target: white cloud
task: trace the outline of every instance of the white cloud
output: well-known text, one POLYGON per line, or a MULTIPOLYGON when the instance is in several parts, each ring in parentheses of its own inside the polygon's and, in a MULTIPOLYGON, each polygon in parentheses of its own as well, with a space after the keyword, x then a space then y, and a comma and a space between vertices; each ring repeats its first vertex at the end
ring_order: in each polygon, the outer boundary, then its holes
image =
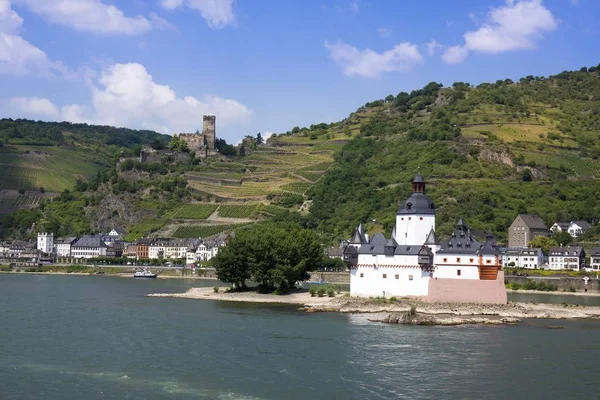
POLYGON ((470 52, 477 52, 493 54, 516 50, 530 49, 535 47, 535 41, 541 38, 543 33, 552 31, 557 28, 558 23, 549 10, 543 6, 542 0, 525 0, 521 1, 507 0, 505 6, 493 9, 489 13, 485 21, 477 31, 470 31, 464 34, 464 44, 448 47, 442 56, 443 61, 450 63, 458 63, 464 61, 470 52))
POLYGON ((61 110, 48 99, 32 98, 16 98, 9 101, 9 111, 25 114, 42 116, 74 122, 80 122, 154 130, 169 134, 185 132, 193 132, 202 127, 202 115, 207 114, 216 115, 219 125, 225 127, 249 122, 252 116, 252 111, 237 100, 208 95, 200 99, 192 96, 179 97, 169 86, 156 83, 142 64, 115 64, 103 71, 97 80, 90 79, 91 107, 75 104, 64 105, 61 110))
POLYGON ((199 11, 201 15, 207 22, 209 26, 214 29, 219 29, 231 24, 235 23, 235 17, 233 11, 233 0, 162 0, 161 4, 163 8, 171 10, 185 6, 199 11))
POLYGON ((377 29, 379 36, 383 38, 387 38, 391 36, 392 30, 390 29, 391 28, 381 27, 377 29))
POLYGON ((33 12, 40 15, 51 22, 64 25, 77 30, 109 35, 114 34, 137 35, 148 31, 154 27, 161 27, 155 25, 156 19, 148 19, 142 16, 127 17, 123 11, 112 5, 105 4, 99 0, 15 0, 16 3, 24 4, 33 12))
POLYGON ((431 56, 435 55, 438 51, 444 50, 444 46, 439 43, 435 40, 431 40, 426 44, 428 55, 431 56))
POLYGON ((271 131, 263 131, 265 132, 261 133, 262 137, 265 142, 275 133, 271 131))
POLYGON ((9 100, 10 108, 18 113, 30 115, 41 116, 52 118, 55 118, 59 116, 59 110, 51 101, 45 98, 31 97, 16 97, 9 100))
POLYGON ((7 0, 0 0, 0 73, 18 76, 33 74, 47 76, 52 76, 56 73, 65 73, 66 71, 60 63, 50 61, 44 52, 24 39, 19 34, 24 20, 11 8, 11 2, 7 0))
POLYGON ((331 58, 342 68, 345 75, 350 76, 356 76, 373 78, 378 77, 385 72, 405 72, 409 71, 416 65, 422 63, 423 59, 416 45, 406 42, 401 43, 389 50, 379 53, 370 49, 360 50, 350 45, 341 42, 333 43, 325 42, 325 46, 330 52, 331 58))

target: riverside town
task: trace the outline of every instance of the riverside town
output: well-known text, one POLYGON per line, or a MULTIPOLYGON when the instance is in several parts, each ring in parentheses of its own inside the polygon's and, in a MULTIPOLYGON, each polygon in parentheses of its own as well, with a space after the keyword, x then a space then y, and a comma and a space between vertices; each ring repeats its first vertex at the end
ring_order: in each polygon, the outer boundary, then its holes
POLYGON ((597 337, 600 332, 600 62, 597 30, 600 1, 503 0, 459 1, 324 0, 299 2, 230 0, 0 0, 0 333, 0 399, 166 399, 323 400, 440 399, 587 399, 599 396, 597 337))

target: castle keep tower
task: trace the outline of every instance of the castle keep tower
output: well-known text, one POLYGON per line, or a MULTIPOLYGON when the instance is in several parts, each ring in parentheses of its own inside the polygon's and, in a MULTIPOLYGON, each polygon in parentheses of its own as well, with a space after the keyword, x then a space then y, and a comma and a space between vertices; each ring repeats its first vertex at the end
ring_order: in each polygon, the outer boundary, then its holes
POLYGON ((412 193, 401 205, 399 210, 396 215, 396 242, 401 245, 420 245, 424 243, 431 231, 435 229, 435 207, 432 201, 426 194, 426 183, 422 176, 418 173, 412 182, 412 193))
POLYGON ((216 117, 213 115, 203 115, 203 126, 202 133, 206 139, 207 146, 209 150, 214 151, 215 145, 216 133, 216 117))

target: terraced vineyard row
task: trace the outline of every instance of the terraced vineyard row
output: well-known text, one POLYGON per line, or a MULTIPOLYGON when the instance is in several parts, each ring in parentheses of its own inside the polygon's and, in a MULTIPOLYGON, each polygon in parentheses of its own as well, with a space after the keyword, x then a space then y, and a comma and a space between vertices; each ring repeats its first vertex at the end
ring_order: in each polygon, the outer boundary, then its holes
POLYGON ((173 232, 173 237, 178 238, 191 238, 196 237, 203 238, 217 235, 221 233, 231 231, 250 224, 226 224, 224 225, 202 225, 182 226, 178 227, 174 233, 173 232))
POLYGON ((206 219, 217 209, 218 205, 214 204, 186 204, 173 212, 169 217, 176 219, 206 219))
POLYGON ((299 194, 303 194, 307 191, 311 184, 310 184, 306 182, 294 182, 280 186, 280 189, 286 191, 294 192, 299 194))
POLYGON ((256 212, 259 204, 247 205, 223 204, 218 207, 217 215, 224 218, 249 218, 253 216, 256 212))

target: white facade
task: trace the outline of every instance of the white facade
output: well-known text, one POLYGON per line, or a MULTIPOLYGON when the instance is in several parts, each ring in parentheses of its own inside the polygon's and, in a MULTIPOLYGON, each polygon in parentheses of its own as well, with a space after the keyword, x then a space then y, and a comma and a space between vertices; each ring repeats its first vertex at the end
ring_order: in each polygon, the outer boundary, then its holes
POLYGON ((48 233, 44 232, 42 233, 38 233, 37 244, 37 249, 41 251, 46 254, 51 254, 53 251, 54 246, 53 233, 48 233))
POLYGON ((428 272, 422 270, 418 265, 402 267, 395 267, 382 265, 378 267, 359 267, 351 270, 351 294, 355 296, 375 297, 408 296, 427 296, 428 292, 428 286, 430 277, 428 272))
POLYGON ((576 222, 571 222, 571 223, 567 231, 572 237, 576 238, 585 232, 585 229, 576 222))
POLYGON ((148 258, 151 259, 155 259, 164 258, 165 252, 165 246, 161 245, 157 245, 151 244, 148 248, 148 258))
POLYGON ((71 256, 71 243, 60 243, 56 244, 56 252, 57 256, 62 257, 67 257, 71 256))
POLYGON ((502 265, 505 267, 536 269, 542 267, 544 264, 544 255, 541 249, 537 248, 528 248, 526 249, 507 249, 502 255, 502 265), (510 264, 514 263, 514 265, 510 264))
POLYGON ((420 215, 418 214, 412 215, 396 214, 396 234, 395 239, 398 244, 402 245, 421 244, 425 242, 430 231, 435 228, 435 215, 429 214, 424 214, 420 215))
POLYGON ((581 258, 586 256, 585 255, 582 249, 577 247, 564 247, 560 248, 551 248, 548 259, 548 263, 549 269, 556 270, 570 269, 571 270, 580 270, 581 264, 585 264, 581 258))
POLYGON ((590 264, 589 268, 594 271, 599 271, 600 269, 600 249, 596 248, 591 250, 593 251, 592 252, 590 258, 590 264))
POLYGON ((73 247, 71 252, 71 256, 77 258, 82 258, 87 259, 99 257, 105 257, 107 248, 102 246, 98 247, 73 247))

